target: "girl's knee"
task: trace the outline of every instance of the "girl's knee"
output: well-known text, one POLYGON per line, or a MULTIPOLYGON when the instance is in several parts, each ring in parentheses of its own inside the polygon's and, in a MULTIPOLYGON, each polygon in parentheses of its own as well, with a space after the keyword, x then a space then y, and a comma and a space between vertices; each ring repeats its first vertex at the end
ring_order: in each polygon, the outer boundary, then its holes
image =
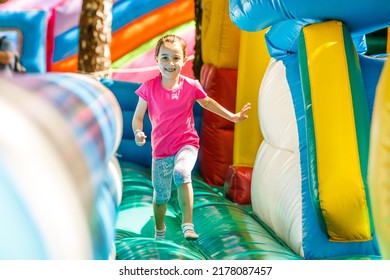
POLYGON ((170 195, 161 195, 154 193, 153 202, 158 206, 168 203, 168 202, 170 199, 170 195))
POLYGON ((176 186, 179 186, 186 183, 191 183, 191 172, 183 168, 178 168, 174 170, 173 174, 174 182, 176 186))

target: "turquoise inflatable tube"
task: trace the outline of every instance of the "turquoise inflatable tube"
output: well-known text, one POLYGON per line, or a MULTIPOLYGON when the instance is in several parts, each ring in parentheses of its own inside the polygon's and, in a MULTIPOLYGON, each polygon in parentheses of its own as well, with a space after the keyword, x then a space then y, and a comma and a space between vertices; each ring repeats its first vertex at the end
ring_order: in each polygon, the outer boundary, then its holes
POLYGON ((7 218, 1 218, 0 259, 115 259, 115 223, 122 192, 122 181, 119 164, 115 156, 122 134, 122 117, 119 105, 114 95, 99 82, 91 78, 76 74, 27 74, 10 77, 0 77, 1 91, 0 101, 2 134, 0 138, 0 151, 2 156, 0 161, 1 195, 0 211, 7 214, 7 218))

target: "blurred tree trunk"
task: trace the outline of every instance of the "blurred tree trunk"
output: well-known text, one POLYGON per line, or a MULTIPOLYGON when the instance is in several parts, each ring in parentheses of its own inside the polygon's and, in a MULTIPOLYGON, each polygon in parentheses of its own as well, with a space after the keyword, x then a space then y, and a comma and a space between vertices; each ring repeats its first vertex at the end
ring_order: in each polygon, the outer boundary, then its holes
POLYGON ((195 48, 195 54, 193 64, 193 70, 195 78, 200 79, 200 74, 201 68, 203 64, 201 48, 201 39, 202 23, 201 25, 202 19, 202 0, 194 0, 195 2, 195 12, 196 32, 195 45, 194 50, 195 48))
POLYGON ((80 33, 79 38, 78 67, 78 72, 81 73, 91 74, 97 78, 110 77, 111 59, 110 45, 111 41, 112 25, 112 0, 83 0, 79 24, 80 33))

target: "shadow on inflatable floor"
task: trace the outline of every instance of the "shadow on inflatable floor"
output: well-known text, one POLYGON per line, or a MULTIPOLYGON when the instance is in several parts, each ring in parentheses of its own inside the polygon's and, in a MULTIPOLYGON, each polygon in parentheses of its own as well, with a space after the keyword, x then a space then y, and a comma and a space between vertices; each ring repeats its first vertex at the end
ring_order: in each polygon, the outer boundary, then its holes
POLYGON ((158 241, 154 239, 154 226, 152 204, 153 193, 150 174, 150 170, 139 165, 126 162, 121 162, 123 182, 123 193, 116 224, 116 260, 123 260, 269 260, 294 260, 303 259, 291 250, 256 218, 247 207, 238 205, 225 198, 221 192, 198 179, 193 177, 194 197, 194 222, 197 232, 200 236, 197 241, 188 241, 184 239, 181 230, 181 213, 175 189, 172 190, 172 195, 168 205, 166 219, 167 233, 164 241, 158 241))

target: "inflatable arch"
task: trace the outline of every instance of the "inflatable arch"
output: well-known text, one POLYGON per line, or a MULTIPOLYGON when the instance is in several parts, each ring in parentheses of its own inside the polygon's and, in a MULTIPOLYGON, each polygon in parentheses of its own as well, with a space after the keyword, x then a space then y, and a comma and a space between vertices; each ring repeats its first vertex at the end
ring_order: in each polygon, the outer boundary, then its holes
POLYGON ((299 1, 289 0, 261 1, 254 0, 245 2, 230 0, 230 17, 239 28, 251 32, 270 28, 265 37, 271 58, 260 88, 258 111, 261 131, 264 137, 256 157, 251 184, 251 199, 254 213, 272 229, 294 252, 307 259, 336 258, 363 256, 376 258, 380 256, 373 220, 367 177, 370 125, 375 89, 385 59, 365 58, 365 34, 389 26, 390 5, 384 0, 370 1, 355 1, 353 5, 347 1, 299 1))
POLYGON ((18 37, 14 39, 17 44, 16 48, 20 53, 20 57, 23 64, 26 68, 28 72, 42 73, 46 72, 46 49, 45 45, 46 39, 46 30, 48 18, 49 16, 47 11, 34 10, 26 11, 4 11, 0 10, 0 31, 15 31, 18 37))

